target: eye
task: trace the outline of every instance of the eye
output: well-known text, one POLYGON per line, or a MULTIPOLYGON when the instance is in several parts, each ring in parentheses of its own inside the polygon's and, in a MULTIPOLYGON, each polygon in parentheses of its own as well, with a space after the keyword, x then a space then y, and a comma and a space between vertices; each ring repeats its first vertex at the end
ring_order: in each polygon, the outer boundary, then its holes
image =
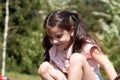
POLYGON ((62 37, 62 35, 58 35, 55 37, 60 38, 62 37))

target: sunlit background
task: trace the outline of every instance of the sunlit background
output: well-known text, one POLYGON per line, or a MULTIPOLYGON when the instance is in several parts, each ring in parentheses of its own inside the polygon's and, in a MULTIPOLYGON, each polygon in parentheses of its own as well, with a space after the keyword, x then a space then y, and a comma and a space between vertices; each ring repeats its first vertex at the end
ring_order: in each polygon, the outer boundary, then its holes
MULTIPOLYGON (((6 53, 6 58, 5 75, 12 80, 40 80, 40 78, 37 72, 37 70, 44 58, 43 55, 44 49, 43 51, 42 44, 43 34, 44 32, 42 27, 43 25, 43 21, 47 14, 54 10, 59 9, 65 9, 75 11, 81 14, 82 17, 85 23, 90 34, 96 39, 103 49, 105 53, 111 61, 113 64, 117 72, 120 72, 120 0, 9 0, 9 18, 7 42, 6 53)), ((3 38, 5 27, 5 20, 6 12, 5 8, 6 0, 0 0, 0 66, 0 72, 2 69, 2 62, 3 44, 4 38, 3 38)), ((105 79, 106 80, 107 80, 107 78, 105 74, 101 68, 101 73, 105 79)))

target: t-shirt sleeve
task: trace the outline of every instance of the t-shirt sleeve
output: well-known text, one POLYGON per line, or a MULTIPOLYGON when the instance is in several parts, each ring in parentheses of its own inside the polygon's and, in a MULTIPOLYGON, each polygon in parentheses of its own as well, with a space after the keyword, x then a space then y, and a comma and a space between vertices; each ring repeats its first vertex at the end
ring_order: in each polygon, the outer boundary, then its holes
POLYGON ((91 43, 86 43, 83 47, 81 54, 83 54, 83 55, 87 57, 85 58, 92 58, 91 54, 90 53, 91 49, 94 47, 98 48, 100 51, 100 49, 97 45, 89 44, 91 43))

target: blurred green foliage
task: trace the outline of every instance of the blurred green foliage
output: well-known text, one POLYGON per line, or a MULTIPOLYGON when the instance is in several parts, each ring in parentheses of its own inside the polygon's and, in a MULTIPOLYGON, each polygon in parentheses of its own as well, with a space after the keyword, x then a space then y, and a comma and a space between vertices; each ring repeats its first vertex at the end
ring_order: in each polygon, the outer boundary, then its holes
MULTIPOLYGON (((93 14, 100 17, 98 20, 98 24, 96 26, 103 28, 101 30, 96 32, 96 35, 100 42, 104 47, 103 48, 106 54, 112 62, 117 72, 120 72, 120 57, 119 59, 120 55, 120 26, 119 28, 120 24, 120 1, 118 0, 100 0, 102 3, 106 5, 106 7, 107 7, 105 12, 93 12, 93 14)), ((108 78, 104 79, 106 80, 108 78)))
POLYGON ((118 0, 119 1, 109 0, 102 0, 100 1, 104 3, 102 4, 106 4, 107 8, 105 12, 93 12, 94 15, 99 16, 101 17, 98 20, 98 24, 97 26, 102 28, 102 30, 97 32, 96 35, 100 41, 100 43, 104 46, 106 47, 103 47, 105 51, 105 52, 111 60, 113 63, 117 71, 120 72, 120 58, 119 60, 120 54, 120 26, 119 28, 120 24, 120 1, 118 0))
MULTIPOLYGON (((120 26, 120 6, 117 4, 120 4, 119 0, 118 1, 110 0, 10 0, 9 11, 10 11, 9 18, 9 26, 7 44, 7 50, 6 67, 6 71, 16 71, 31 74, 37 74, 37 70, 44 58, 43 55, 44 49, 43 51, 42 43, 43 35, 44 31, 42 27, 43 25, 43 21, 47 14, 53 10, 58 9, 66 9, 76 11, 82 15, 84 21, 88 27, 87 28, 92 36, 96 38, 96 39, 101 45, 106 53, 113 63, 117 71, 120 72, 120 58, 119 60, 120 54, 120 26)), ((5 0, 0 0, 0 52, 0 56, 2 56, 2 47, 4 30, 5 8, 5 0)), ((0 63, 2 62, 1 59, 3 57, 0 57, 0 63)), ((1 67, 0 65, 0 69, 1 71, 1 67)))

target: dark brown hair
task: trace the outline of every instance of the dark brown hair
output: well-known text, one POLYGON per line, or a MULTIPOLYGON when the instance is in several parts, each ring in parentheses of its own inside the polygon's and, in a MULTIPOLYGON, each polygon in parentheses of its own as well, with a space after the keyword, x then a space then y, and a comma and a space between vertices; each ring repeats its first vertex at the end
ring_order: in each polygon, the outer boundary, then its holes
MULTIPOLYGON (((53 27, 57 26, 62 29, 64 29, 68 31, 70 30, 73 25, 74 29, 74 34, 73 38, 74 36, 73 40, 74 38, 73 42, 74 40, 73 45, 73 52, 72 50, 73 54, 75 52, 81 52, 82 48, 82 46, 89 38, 89 42, 90 41, 94 43, 96 43, 95 40, 92 39, 88 33, 85 28, 85 26, 80 15, 80 14, 70 11, 64 10, 56 10, 52 12, 51 12, 46 18, 44 22, 44 28, 49 27, 53 27)), ((44 52, 45 57, 45 61, 49 61, 50 59, 49 54, 49 50, 52 46, 46 33, 45 31, 45 36, 43 40, 43 46, 45 50, 45 54, 44 52)))

